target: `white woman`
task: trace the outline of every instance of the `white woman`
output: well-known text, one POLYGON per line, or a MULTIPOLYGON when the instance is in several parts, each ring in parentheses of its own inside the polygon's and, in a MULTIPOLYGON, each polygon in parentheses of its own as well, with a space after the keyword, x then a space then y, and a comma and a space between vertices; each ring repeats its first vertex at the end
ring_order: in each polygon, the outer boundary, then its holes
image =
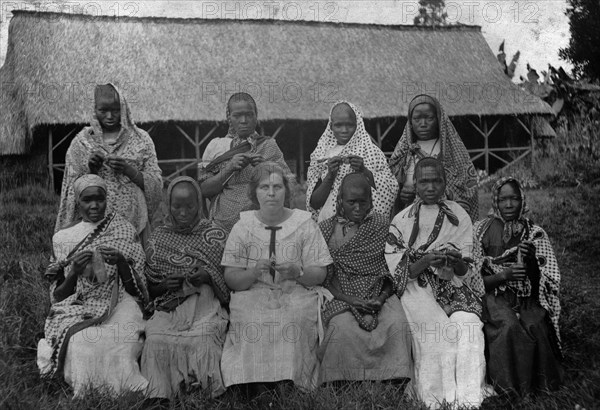
POLYGON ((52 282, 51 289, 52 306, 45 324, 45 338, 38 343, 38 364, 42 376, 64 376, 65 381, 72 386, 75 396, 82 394, 87 387, 109 388, 116 396, 124 391, 145 389, 148 383, 140 372, 138 361, 142 348, 142 336, 145 324, 140 306, 149 299, 143 274, 144 254, 135 229, 128 221, 117 213, 106 213, 108 188, 106 182, 97 175, 84 175, 74 182, 73 191, 81 221, 59 231, 53 236, 53 249, 55 260, 48 268, 46 275, 52 282))
POLYGON ((412 390, 416 397, 427 405, 437 408, 445 402, 453 405, 478 407, 482 402, 486 393, 483 325, 481 321, 482 307, 480 298, 484 291, 481 275, 471 267, 472 247, 472 226, 470 218, 463 208, 455 202, 443 199, 446 184, 443 164, 434 158, 428 157, 420 160, 415 167, 415 181, 418 200, 410 207, 402 211, 394 218, 390 227, 385 253, 388 266, 396 280, 397 292, 411 327, 414 364, 414 377, 412 381, 412 390))
POLYGON ((326 268, 332 261, 320 230, 307 211, 285 208, 284 203, 289 195, 289 183, 284 170, 275 163, 265 162, 256 167, 249 184, 249 196, 257 209, 241 213, 228 238, 222 263, 225 268, 225 281, 232 291, 230 306, 230 324, 225 343, 221 362, 223 377, 226 386, 248 384, 256 393, 275 382, 292 381, 295 385, 305 389, 316 388, 318 381, 319 363, 317 357, 318 336, 321 332, 319 315, 322 296, 327 292, 319 286, 326 277, 326 268))
POLYGON ((154 311, 146 326, 146 338, 141 361, 142 373, 149 381, 147 397, 171 399, 179 393, 183 387, 187 392, 200 387, 215 397, 225 391, 221 377, 220 362, 228 315, 224 307, 229 300, 229 290, 225 284, 221 263, 227 233, 204 218, 201 211, 202 197, 200 189, 194 179, 187 177, 178 177, 171 182, 167 191, 167 207, 169 215, 166 225, 156 228, 150 236, 146 251, 147 258, 145 271, 154 311))
POLYGON ((316 220, 321 222, 335 215, 337 210, 336 203, 342 180, 347 173, 356 172, 363 174, 368 181, 372 188, 373 210, 389 219, 399 185, 390 170, 385 155, 373 142, 365 127, 361 112, 354 104, 344 101, 335 103, 332 108, 328 124, 315 149, 311 155, 311 161, 308 171, 306 201, 307 209, 312 212, 316 220))

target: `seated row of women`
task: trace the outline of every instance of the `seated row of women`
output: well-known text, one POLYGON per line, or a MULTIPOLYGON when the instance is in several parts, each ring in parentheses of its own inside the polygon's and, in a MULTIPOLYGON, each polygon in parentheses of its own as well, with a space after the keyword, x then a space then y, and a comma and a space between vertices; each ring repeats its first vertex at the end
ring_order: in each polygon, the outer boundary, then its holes
MULTIPOLYGON (((246 384, 259 391, 269 383, 288 381, 305 390, 336 380, 409 380, 409 393, 435 408, 444 402, 477 407, 491 391, 488 381, 500 392, 525 393, 556 388, 563 379, 558 328, 560 274, 547 234, 527 218, 524 192, 513 178, 499 180, 493 190, 493 214, 473 226, 470 217, 459 203, 445 199, 447 180, 444 163, 429 157, 416 162, 412 176, 416 192, 415 201, 389 221, 389 216, 377 210, 373 186, 377 175, 359 168, 341 178, 332 215, 315 224, 310 212, 288 208, 290 185, 286 169, 276 163, 258 161, 248 172, 245 195, 254 209, 241 212, 229 232, 215 221, 202 218, 203 191, 193 178, 181 177, 171 183, 167 192, 168 221, 149 235, 145 255, 134 226, 109 206, 111 194, 106 181, 96 175, 83 175, 72 184, 73 200, 82 220, 56 233, 53 239, 55 261, 48 267, 53 302, 38 349, 38 364, 43 375, 62 375, 78 395, 88 386, 108 386, 115 390, 143 390, 148 397, 172 397, 185 388, 201 387, 218 396, 229 386, 246 384)), ((228 185, 216 179, 210 183, 228 185)))

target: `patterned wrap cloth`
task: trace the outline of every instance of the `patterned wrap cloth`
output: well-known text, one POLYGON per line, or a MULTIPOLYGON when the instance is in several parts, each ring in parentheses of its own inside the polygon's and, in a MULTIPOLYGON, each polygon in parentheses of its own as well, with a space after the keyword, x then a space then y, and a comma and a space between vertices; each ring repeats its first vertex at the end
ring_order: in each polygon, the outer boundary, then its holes
POLYGON ((447 181, 446 198, 458 203, 466 209, 472 221, 476 221, 478 217, 478 207, 477 174, 468 152, 456 130, 440 104, 435 98, 425 95, 419 95, 414 98, 409 105, 408 119, 403 133, 389 161, 392 173, 396 176, 401 190, 406 180, 406 176, 411 156, 413 165, 420 159, 429 155, 423 152, 418 144, 417 138, 412 129, 411 120, 412 112, 417 105, 427 103, 436 108, 439 130, 440 152, 437 158, 443 162, 447 181))
MULTIPOLYGON (((502 255, 495 258, 487 256, 483 256, 481 248, 482 239, 494 221, 500 221, 504 224, 503 233, 503 240, 506 244, 512 238, 518 238, 519 242, 526 241, 533 242, 536 252, 536 257, 540 271, 539 304, 548 312, 556 335, 556 339, 560 348, 559 316, 561 311, 559 296, 561 276, 557 261, 547 233, 539 226, 534 224, 531 220, 524 215, 528 213, 525 194, 518 180, 512 177, 504 177, 496 182, 492 190, 492 207, 488 217, 474 224, 474 236, 478 245, 476 258, 479 268, 483 275, 494 275, 516 262, 518 246, 507 249, 502 255), (514 183, 517 187, 522 199, 521 214, 514 220, 509 222, 504 220, 501 215, 498 206, 499 190, 508 182, 514 183)), ((531 284, 528 278, 523 281, 510 281, 496 288, 503 291, 508 287, 513 290, 518 297, 529 297, 531 293, 531 284)))
MULTIPOLYGON (((348 242, 339 248, 330 250, 334 263, 328 266, 328 272, 324 287, 328 286, 335 276, 338 281, 341 292, 347 295, 359 297, 367 300, 379 296, 387 278, 392 284, 394 281, 388 270, 384 255, 386 232, 389 226, 388 218, 376 212, 370 212, 360 224, 356 233, 348 242)), ((349 310, 354 316, 363 330, 371 331, 377 327, 378 321, 378 314, 371 315, 373 319, 368 323, 362 313, 345 302, 338 299, 333 299, 325 304, 323 312, 323 320, 326 326, 332 317, 349 310)), ((326 243, 331 239, 338 217, 334 216, 324 221, 319 224, 326 243)))
MULTIPOLYGON (((227 236, 226 232, 209 221, 201 218, 200 211, 196 221, 187 229, 178 228, 169 211, 169 217, 166 225, 157 227, 150 236, 146 251, 146 266, 145 273, 149 283, 157 284, 162 282, 167 277, 176 274, 189 274, 195 265, 201 264, 210 276, 215 294, 222 303, 226 304, 229 300, 229 290, 224 282, 223 270, 220 265, 227 236)), ((154 300, 151 309, 170 311, 174 309, 186 299, 190 292, 194 292, 194 287, 186 280, 184 288, 176 292, 169 291, 154 300)), ((173 180, 167 191, 167 209, 170 210, 172 189, 179 183, 184 182, 192 184, 198 196, 198 203, 202 204, 202 197, 200 189, 195 180, 189 177, 182 176, 173 180)))
POLYGON ((119 97, 121 109, 121 130, 114 144, 109 144, 103 141, 103 131, 92 106, 92 115, 91 125, 81 130, 71 143, 65 158, 65 170, 61 192, 60 206, 55 227, 55 233, 78 219, 76 204, 73 188, 73 182, 82 175, 89 173, 88 161, 93 151, 99 151, 107 155, 118 156, 124 158, 128 164, 132 166, 142 174, 144 179, 144 187, 143 191, 125 175, 115 173, 108 165, 103 164, 98 174, 106 181, 108 189, 108 211, 114 211, 125 217, 136 229, 137 234, 142 232, 158 206, 162 197, 162 172, 159 167, 154 145, 148 133, 136 126, 133 120, 127 103, 124 97, 114 85, 111 84, 119 97))
MULTIPOLYGON (((88 327, 103 323, 111 316, 115 307, 123 298, 125 290, 117 271, 116 265, 105 264, 105 268, 108 279, 102 283, 96 281, 94 277, 83 275, 78 276, 74 294, 59 302, 53 303, 48 317, 45 324, 45 337, 53 350, 51 374, 60 374, 63 366, 69 340, 74 334, 88 327)), ((112 213, 107 215, 88 236, 69 252, 73 253, 88 250, 94 251, 99 247, 113 247, 123 254, 129 265, 137 293, 142 303, 147 302, 148 298, 145 279, 143 275, 144 254, 136 232, 133 226, 119 214, 112 213)), ((72 266, 67 258, 58 260, 51 264, 47 273, 48 277, 59 282, 71 274, 72 266), (64 278, 61 272, 57 273, 57 267, 64 267, 64 278)), ((73 244, 64 243, 64 247, 72 248, 73 244)), ((56 288, 56 281, 51 287, 51 293, 56 288)), ((62 245, 55 243, 55 247, 62 245)))
MULTIPOLYGON (((346 157, 350 155, 360 156, 364 162, 364 166, 371 171, 375 180, 375 186, 373 192, 373 203, 375 211, 389 218, 398 190, 398 185, 388 166, 386 158, 381 149, 374 144, 371 137, 366 131, 362 114, 358 107, 348 101, 338 101, 332 106, 327 126, 311 156, 311 162, 308 170, 307 183, 306 204, 307 210, 311 211, 315 220, 323 221, 336 214, 335 201, 331 201, 329 209, 314 210, 310 205, 310 198, 317 185, 318 181, 323 179, 327 174, 327 165, 325 159, 332 148, 337 146, 337 141, 332 131, 331 115, 335 107, 340 104, 347 104, 354 111, 356 118, 356 131, 344 147, 339 156, 346 157)), ((330 193, 335 198, 338 194, 344 176, 353 171, 349 164, 343 163, 339 169, 330 193)))

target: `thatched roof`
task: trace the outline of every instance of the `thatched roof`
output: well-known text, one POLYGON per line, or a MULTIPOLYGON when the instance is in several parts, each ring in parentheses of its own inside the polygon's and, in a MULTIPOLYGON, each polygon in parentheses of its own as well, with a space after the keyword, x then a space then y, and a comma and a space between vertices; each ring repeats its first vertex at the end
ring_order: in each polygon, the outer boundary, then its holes
POLYGON ((417 27, 263 20, 228 20, 145 18, 123 18, 15 11, 10 24, 7 55, 3 73, 10 85, 2 88, 1 107, 9 107, 9 112, 0 114, 0 154, 25 152, 32 129, 39 124, 88 123, 94 84, 111 81, 124 88, 137 122, 185 121, 224 121, 226 97, 234 91, 245 90, 256 96, 261 120, 310 120, 327 118, 331 104, 342 97, 362 106, 366 118, 405 116, 411 97, 424 91, 437 95, 450 116, 476 115, 551 114, 547 104, 523 91, 506 77, 477 26, 462 26, 432 29, 417 27))

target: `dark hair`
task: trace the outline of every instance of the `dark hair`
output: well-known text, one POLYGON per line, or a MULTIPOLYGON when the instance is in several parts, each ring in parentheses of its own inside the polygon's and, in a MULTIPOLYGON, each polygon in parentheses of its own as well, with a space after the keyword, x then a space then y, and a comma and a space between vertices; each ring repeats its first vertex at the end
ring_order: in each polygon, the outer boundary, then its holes
MULTIPOLYGON (((226 114, 228 120, 231 112, 231 104, 235 102, 247 102, 253 107, 255 115, 258 117, 257 105, 254 99, 250 94, 243 92, 239 92, 231 95, 227 103, 226 114)), ((262 136, 262 128, 258 122, 257 118, 257 123, 255 131, 262 136)))
POLYGON ((248 195, 255 209, 259 209, 260 205, 258 201, 256 191, 260 182, 265 176, 269 176, 274 173, 280 175, 283 181, 286 193, 285 194, 284 206, 288 207, 290 202, 291 193, 289 180, 281 166, 274 162, 263 162, 255 167, 251 176, 248 188, 248 195))
POLYGON ((418 161, 415 166, 414 171, 414 182, 416 183, 417 179, 418 171, 421 171, 423 168, 428 167, 434 168, 438 173, 440 173, 445 183, 446 179, 445 171, 443 163, 439 160, 433 157, 425 157, 418 161))

